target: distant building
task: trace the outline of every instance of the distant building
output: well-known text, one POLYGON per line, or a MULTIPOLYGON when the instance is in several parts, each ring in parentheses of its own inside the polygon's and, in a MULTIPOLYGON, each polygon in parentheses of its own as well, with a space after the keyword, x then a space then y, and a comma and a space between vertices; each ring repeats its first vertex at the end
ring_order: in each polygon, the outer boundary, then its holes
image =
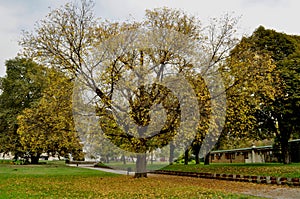
MULTIPOLYGON (((218 150, 210 152, 210 162, 213 163, 263 163, 278 162, 278 160, 274 153, 273 147, 271 145, 267 146, 262 146, 258 147, 254 146, 247 148, 242 148, 227 150, 218 150)), ((290 152, 291 156, 291 161, 294 162, 300 162, 300 139, 296 140, 289 141, 290 152)))
POLYGON ((0 159, 12 159, 14 156, 10 153, 6 154, 4 153, 0 153, 0 159))

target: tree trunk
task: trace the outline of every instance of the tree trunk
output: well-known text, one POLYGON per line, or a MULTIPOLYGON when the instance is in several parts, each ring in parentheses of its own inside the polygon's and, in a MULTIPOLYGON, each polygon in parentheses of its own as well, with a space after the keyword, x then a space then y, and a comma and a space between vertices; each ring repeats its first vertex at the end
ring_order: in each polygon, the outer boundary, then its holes
POLYGON ((189 149, 186 149, 184 156, 184 164, 187 165, 188 165, 189 159, 189 149))
POLYGON ((282 118, 279 118, 278 121, 279 131, 278 135, 281 151, 282 158, 282 162, 285 164, 290 164, 291 162, 289 147, 289 143, 288 141, 291 135, 291 128, 289 124, 285 122, 287 121, 286 120, 282 118))
POLYGON ((126 159, 124 153, 121 158, 121 161, 122 159, 124 166, 126 163, 126 159))
POLYGON ((170 166, 173 162, 174 157, 174 153, 175 147, 173 142, 170 142, 170 151, 169 162, 170 166))
POLYGON ((283 163, 286 164, 290 164, 291 162, 289 149, 288 142, 286 142, 288 143, 283 145, 285 146, 282 146, 283 163))
POLYGON ((147 164, 146 159, 146 153, 142 153, 144 154, 139 154, 137 155, 136 168, 135 176, 133 177, 137 178, 141 178, 145 177, 145 178, 147 177, 147 173, 146 164, 147 164))
POLYGON ((40 154, 35 154, 37 155, 31 155, 30 160, 31 160, 31 164, 38 164, 39 162, 40 154))
POLYGON ((150 160, 152 166, 154 159, 153 161, 154 155, 152 150, 150 157, 150 160))
POLYGON ((132 156, 130 156, 133 163, 135 163, 134 157, 132 156))
POLYGON ((200 164, 200 160, 199 155, 201 147, 201 143, 200 145, 199 142, 195 142, 194 144, 193 142, 192 149, 193 147, 193 152, 195 156, 195 160, 196 164, 200 164))
POLYGON ((201 149, 195 151, 195 160, 196 164, 200 164, 200 160, 199 155, 200 150, 201 149))
POLYGON ((13 160, 16 161, 18 160, 18 156, 19 155, 15 154, 13 160))
POLYGON ((210 153, 209 153, 205 156, 204 161, 204 165, 209 165, 210 163, 209 159, 210 161, 210 153))

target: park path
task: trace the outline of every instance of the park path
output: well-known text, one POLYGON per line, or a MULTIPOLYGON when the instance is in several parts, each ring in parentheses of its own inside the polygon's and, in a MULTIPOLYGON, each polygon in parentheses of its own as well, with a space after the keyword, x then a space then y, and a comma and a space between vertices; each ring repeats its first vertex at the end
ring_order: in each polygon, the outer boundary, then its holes
MULTIPOLYGON (((213 179, 200 178, 196 178, 177 176, 150 174, 148 178, 156 178, 160 180, 164 179, 181 178, 184 180, 192 180, 193 184, 198 185, 205 188, 223 191, 224 192, 240 193, 252 196, 257 196, 266 198, 279 199, 300 199, 300 187, 290 187, 286 185, 285 186, 281 185, 271 185, 251 183, 230 181, 213 179)), ((83 165, 85 166, 79 165, 83 168, 91 169, 119 174, 126 175, 128 174, 127 171, 121 170, 117 170, 102 168, 96 168, 91 165, 83 165)), ((134 172, 130 172, 129 175, 134 175, 134 172)), ((69 165, 72 166, 78 166, 76 165, 69 165)))
MULTIPOLYGON (((118 174, 125 175, 134 175, 134 172, 130 172, 128 173, 127 171, 123 170, 119 170, 111 169, 103 168, 95 167, 91 164, 92 165, 78 165, 78 167, 83 168, 91 169, 96 170, 107 172, 118 174)), ((69 164, 67 165, 77 167, 77 165, 75 164, 69 164)))

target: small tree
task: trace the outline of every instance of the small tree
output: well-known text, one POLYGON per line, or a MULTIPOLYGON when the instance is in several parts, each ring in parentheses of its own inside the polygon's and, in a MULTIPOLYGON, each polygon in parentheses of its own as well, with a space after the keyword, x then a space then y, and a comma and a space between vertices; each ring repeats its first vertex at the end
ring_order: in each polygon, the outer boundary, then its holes
POLYGON ((72 91, 73 85, 71 81, 61 73, 54 70, 48 70, 45 80, 49 86, 42 92, 42 98, 33 106, 24 110, 18 117, 18 121, 19 127, 17 131, 20 139, 20 150, 31 159, 31 163, 35 164, 38 163, 39 158, 42 153, 46 153, 53 156, 56 155, 64 157, 69 157, 69 154, 78 159, 83 159, 82 146, 79 142, 80 141, 76 132, 73 118, 72 105, 72 91))

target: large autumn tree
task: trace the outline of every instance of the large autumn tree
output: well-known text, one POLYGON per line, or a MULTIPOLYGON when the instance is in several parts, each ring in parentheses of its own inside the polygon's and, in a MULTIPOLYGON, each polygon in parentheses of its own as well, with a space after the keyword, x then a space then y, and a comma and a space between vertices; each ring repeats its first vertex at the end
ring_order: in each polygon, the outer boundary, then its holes
MULTIPOLYGON (((285 163, 290 163, 288 141, 293 137, 297 138, 299 135, 299 75, 299 36, 293 36, 267 29, 261 26, 255 30, 251 36, 243 38, 239 44, 234 48, 228 61, 230 69, 227 74, 229 78, 237 78, 238 75, 243 79, 248 78, 253 71, 259 72, 248 81, 240 81, 236 82, 235 89, 227 90, 228 103, 227 116, 227 122, 220 143, 223 141, 234 147, 234 141, 239 144, 246 141, 251 142, 258 140, 268 139, 271 140, 275 138, 274 146, 278 153, 279 160, 285 163), (251 59, 255 61, 256 65, 248 64, 251 59), (239 66, 234 68, 238 70, 231 70, 234 65, 239 66)), ((226 72, 227 66, 224 68, 226 72)))
MULTIPOLYGON (((218 68, 230 51, 236 44, 235 33, 236 19, 226 15, 219 20, 213 19, 210 25, 203 27, 197 18, 180 11, 166 8, 147 10, 145 19, 140 22, 129 22, 123 23, 95 20, 92 13, 93 2, 82 0, 80 5, 70 4, 49 13, 47 17, 39 22, 34 33, 25 33, 21 43, 27 56, 33 57, 43 63, 64 71, 70 76, 78 79, 82 88, 90 89, 86 97, 91 97, 93 104, 87 107, 94 109, 102 130, 107 138, 116 145, 124 149, 137 153, 137 177, 146 176, 145 170, 146 158, 145 153, 168 144, 178 133, 179 127, 190 133, 180 137, 176 148, 185 147, 180 145, 196 138, 192 128, 188 128, 186 124, 192 123, 197 127, 198 120, 197 99, 191 99, 196 103, 184 111, 184 107, 192 103, 185 101, 195 90, 185 82, 181 80, 198 74, 204 78, 210 92, 215 92, 209 100, 216 100, 211 104, 217 104, 216 98, 224 95, 220 91, 223 87, 219 85, 218 68), (161 116, 152 114, 155 106, 166 121, 160 125, 161 129, 155 130, 155 134, 148 133, 147 129, 152 120, 161 116), (124 106, 120 106, 124 101, 128 101, 129 112, 123 111, 124 106), (138 128, 132 130, 131 121, 138 128), (126 114, 130 116, 128 121, 123 119, 126 114), (118 98, 113 95, 116 91, 120 93, 118 98), (155 82, 148 81, 149 75, 155 82), (180 92, 186 88, 188 92, 180 92), (196 115, 188 115, 195 111, 196 115), (116 111, 120 114, 113 115, 116 111), (185 123, 180 119, 185 118, 185 123), (119 128, 121 123, 124 128, 119 128)), ((214 128, 209 128, 206 132, 217 132, 223 123, 222 118, 218 121, 217 114, 225 112, 223 103, 219 103, 220 107, 216 110, 211 111, 215 117, 214 128)), ((210 146, 214 144, 218 135, 211 134, 208 141, 205 145, 204 153, 208 152, 210 146)))
POLYGON ((249 43, 249 49, 254 52, 261 52, 269 55, 275 63, 276 67, 271 77, 275 80, 274 85, 276 92, 275 98, 265 98, 265 103, 261 105, 261 109, 255 115, 259 123, 259 132, 261 132, 261 136, 265 136, 267 134, 275 134, 275 148, 279 150, 279 159, 284 163, 290 163, 290 157, 288 143, 289 139, 294 135, 296 138, 299 133, 299 126, 300 89, 300 51, 299 47, 300 41, 299 36, 288 35, 284 33, 280 33, 273 30, 265 29, 264 27, 260 27, 249 37, 244 39, 245 42, 249 43))

